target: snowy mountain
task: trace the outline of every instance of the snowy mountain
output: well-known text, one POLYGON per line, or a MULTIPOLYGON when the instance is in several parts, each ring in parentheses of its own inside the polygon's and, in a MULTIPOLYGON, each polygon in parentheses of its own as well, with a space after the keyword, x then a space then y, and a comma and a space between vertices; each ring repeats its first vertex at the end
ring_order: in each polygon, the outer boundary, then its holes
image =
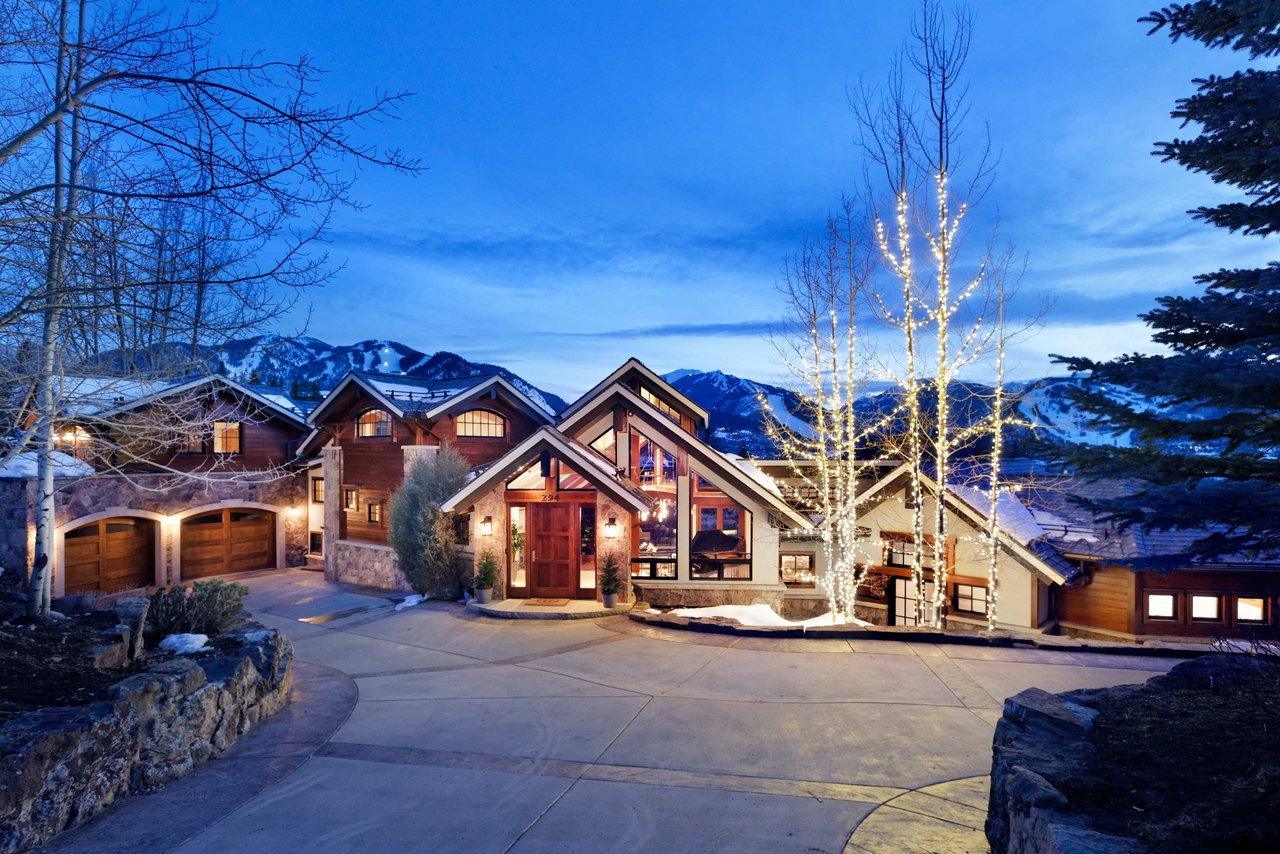
POLYGON ((680 392, 708 411, 710 418, 709 441, 722 452, 740 453, 745 449, 751 457, 775 457, 777 450, 764 432, 765 411, 760 402, 761 395, 765 398, 768 408, 776 417, 785 418, 793 429, 807 430, 804 421, 794 415, 799 403, 798 395, 781 387, 738 377, 718 370, 708 372, 682 368, 664 375, 665 379, 680 392))
POLYGON ((318 398, 334 386, 351 369, 431 379, 445 379, 484 374, 500 374, 533 400, 556 412, 566 407, 565 401, 558 396, 542 390, 502 366, 473 362, 451 352, 441 351, 429 355, 396 341, 384 340, 367 340, 348 345, 335 345, 310 337, 293 338, 277 335, 264 335, 229 342, 209 359, 214 368, 238 381, 271 385, 291 390, 296 396, 318 398))

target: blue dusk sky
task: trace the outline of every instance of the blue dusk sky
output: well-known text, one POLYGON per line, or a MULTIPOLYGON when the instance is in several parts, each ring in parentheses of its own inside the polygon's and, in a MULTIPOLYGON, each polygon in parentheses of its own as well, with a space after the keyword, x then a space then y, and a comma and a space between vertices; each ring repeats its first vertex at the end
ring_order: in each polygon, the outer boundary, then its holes
MULTIPOLYGON (((329 284, 308 294, 310 320, 299 311, 279 332, 305 331, 336 344, 377 337, 501 364, 548 389, 572 398, 632 354, 661 372, 679 368, 717 369, 767 381, 783 376, 766 332, 784 310, 774 288, 782 265, 847 192, 857 190, 862 170, 846 93, 861 80, 878 84, 907 33, 915 2, 535 3, 273 1, 224 3, 218 19, 223 50, 260 50, 267 56, 309 55, 331 74, 317 90, 328 101, 367 101, 374 91, 413 91, 395 121, 369 127, 371 140, 400 147, 428 168, 418 177, 365 170, 353 190, 366 209, 339 213, 330 236, 330 252, 344 266, 329 284)), ((1054 300, 1044 326, 1014 353, 1013 377, 1051 374, 1050 351, 1105 357, 1151 346, 1138 315, 1160 294, 1195 292, 1194 273, 1268 260, 1269 245, 1193 222, 1185 212, 1228 192, 1150 155, 1153 143, 1178 132, 1168 112, 1197 75, 1236 68, 1244 58, 1147 33, 1136 21, 1155 1, 1077 0, 1066 4, 973 0, 969 139, 976 145, 985 122, 1001 162, 979 215, 1030 260, 1023 296, 1054 300)))

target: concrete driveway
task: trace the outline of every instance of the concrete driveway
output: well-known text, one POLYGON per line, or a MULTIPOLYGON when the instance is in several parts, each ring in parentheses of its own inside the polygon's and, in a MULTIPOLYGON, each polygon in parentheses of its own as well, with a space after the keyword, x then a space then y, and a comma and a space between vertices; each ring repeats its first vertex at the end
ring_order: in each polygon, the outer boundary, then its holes
POLYGON ((56 850, 268 851, 596 852, 617 851, 985 851, 984 821, 993 726, 1005 697, 1034 685, 1053 691, 1139 682, 1175 663, 1155 658, 872 641, 807 641, 736 638, 644 628, 623 617, 576 621, 503 621, 468 616, 459 606, 432 604, 396 613, 386 599, 344 591, 314 573, 290 571, 251 578, 250 608, 258 619, 292 637, 300 665, 297 703, 247 737, 225 756, 155 795, 136 797, 63 838, 56 850))

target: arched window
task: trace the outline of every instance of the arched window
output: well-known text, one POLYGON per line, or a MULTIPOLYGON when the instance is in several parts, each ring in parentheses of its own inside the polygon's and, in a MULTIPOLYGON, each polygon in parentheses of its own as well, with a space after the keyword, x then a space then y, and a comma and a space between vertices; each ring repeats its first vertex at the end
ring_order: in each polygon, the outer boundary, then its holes
POLYGON ((380 409, 372 409, 361 414, 357 421, 356 430, 356 435, 363 438, 378 437, 388 437, 392 435, 392 417, 388 411, 380 409))
POLYGON ((490 411, 477 409, 464 412, 457 416, 457 437, 486 438, 505 438, 506 421, 502 416, 490 411))

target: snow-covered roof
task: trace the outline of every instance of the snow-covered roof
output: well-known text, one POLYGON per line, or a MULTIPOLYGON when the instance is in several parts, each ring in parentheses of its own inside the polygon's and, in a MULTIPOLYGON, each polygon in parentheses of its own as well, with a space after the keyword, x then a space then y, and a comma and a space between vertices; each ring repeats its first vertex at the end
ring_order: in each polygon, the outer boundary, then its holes
POLYGON ((637 373, 647 381, 652 389, 659 388, 699 418, 704 426, 709 423, 709 412, 675 388, 671 383, 646 366, 637 358, 631 357, 590 390, 584 394, 559 414, 562 422, 589 405, 593 400, 608 390, 612 385, 631 373, 637 373))
POLYGON ((782 497, 782 494, 774 479, 762 471, 750 460, 733 453, 721 452, 721 455, 734 464, 745 473, 754 481, 777 496, 782 497))
MULTIPOLYGON (((1004 532, 1022 545, 1026 545, 1045 536, 1046 532, 1037 520, 1034 513, 1021 501, 1017 495, 1009 492, 1000 492, 997 501, 997 523, 1004 532)), ((991 517, 991 505, 989 492, 967 485, 952 483, 947 489, 960 498, 985 519, 989 521, 991 517)))
POLYGON ((267 409, 277 415, 300 424, 305 421, 305 413, 299 405, 280 390, 257 386, 247 386, 220 375, 201 375, 177 379, 151 379, 132 377, 89 376, 67 375, 58 394, 61 416, 68 419, 104 417, 129 410, 179 393, 193 391, 205 385, 221 385, 267 409))
MULTIPOLYGON (((31 479, 37 477, 37 455, 35 451, 22 451, 0 464, 0 478, 31 479)), ((91 465, 66 453, 55 451, 51 453, 55 477, 84 477, 94 475, 94 470, 91 465)))
POLYGON ((308 421, 317 424, 323 412, 329 408, 350 385, 357 385, 380 401, 382 405, 399 417, 416 417, 430 420, 438 417, 460 400, 477 397, 493 388, 500 388, 513 402, 527 410, 536 419, 549 423, 555 418, 555 413, 540 395, 530 396, 500 374, 477 375, 458 378, 432 379, 380 374, 363 371, 351 371, 311 412, 308 421))

